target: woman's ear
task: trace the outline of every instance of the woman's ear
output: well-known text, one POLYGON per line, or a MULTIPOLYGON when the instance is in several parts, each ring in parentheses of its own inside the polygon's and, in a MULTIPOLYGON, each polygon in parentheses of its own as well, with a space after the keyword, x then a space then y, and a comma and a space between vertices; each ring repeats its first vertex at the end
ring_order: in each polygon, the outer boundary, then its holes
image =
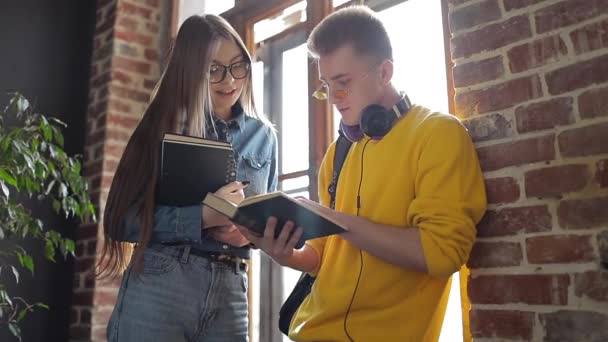
POLYGON ((391 82, 393 75, 394 70, 394 66, 392 61, 388 59, 385 59, 380 65, 380 72, 382 83, 382 84, 386 86, 387 85, 391 82))

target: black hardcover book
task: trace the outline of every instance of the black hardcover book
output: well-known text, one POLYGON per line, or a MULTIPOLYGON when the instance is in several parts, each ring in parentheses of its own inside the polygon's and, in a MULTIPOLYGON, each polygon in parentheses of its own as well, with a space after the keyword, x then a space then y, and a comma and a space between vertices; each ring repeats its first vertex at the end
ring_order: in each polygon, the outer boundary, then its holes
POLYGON ((296 226, 302 227, 303 231, 302 235, 295 248, 301 248, 307 240, 313 239, 334 234, 344 233, 347 229, 334 222, 329 218, 324 216, 321 212, 304 206, 299 202, 281 192, 274 192, 266 194, 254 196, 246 199, 237 205, 210 192, 205 198, 203 204, 215 210, 231 219, 234 222, 246 227, 259 236, 263 235, 265 228, 267 219, 271 216, 276 217, 278 221, 275 232, 275 238, 279 235, 283 226, 288 220, 294 222, 296 226))
POLYGON ((236 168, 233 149, 229 143, 207 139, 166 133, 163 137, 161 151, 159 192, 157 198, 157 203, 172 206, 183 206, 201 204, 207 193, 216 191, 225 184, 236 180, 236 168))

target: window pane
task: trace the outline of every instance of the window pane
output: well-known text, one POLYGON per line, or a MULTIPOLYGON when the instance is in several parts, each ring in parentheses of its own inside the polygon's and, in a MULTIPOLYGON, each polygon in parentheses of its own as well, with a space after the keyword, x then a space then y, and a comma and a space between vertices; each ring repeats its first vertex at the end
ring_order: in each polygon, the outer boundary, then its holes
POLYGON ((281 183, 281 190, 284 191, 288 191, 303 188, 308 187, 309 181, 309 176, 304 176, 300 177, 283 180, 281 183))
POLYGON ((339 6, 344 4, 348 2, 349 1, 351 0, 333 0, 333 7, 339 7, 339 6))
POLYGON ((281 173, 284 174, 302 170, 307 170, 309 166, 308 107, 308 59, 306 46, 303 44, 295 48, 283 52, 282 79, 282 112, 280 132, 282 148, 281 163, 281 173))
POLYGON ((258 113, 265 113, 264 110, 264 65, 263 61, 259 61, 252 64, 252 77, 253 93, 256 106, 258 113))
POLYGON ((290 27, 306 21, 306 11, 307 1, 301 1, 289 7, 269 18, 260 21, 254 24, 254 42, 257 43, 265 40, 285 30, 290 27))
POLYGON ((219 1, 216 0, 212 1, 204 1, 205 5, 205 13, 208 14, 213 14, 218 15, 232 8, 235 4, 235 0, 225 0, 219 1))
POLYGON ((394 66, 395 66, 393 82, 398 89, 406 92, 413 103, 423 105, 438 111, 448 112, 448 105, 446 71, 441 3, 440 1, 417 0, 410 0, 380 12, 380 17, 387 29, 393 46, 394 66), (412 47, 425 53, 411 53, 412 47))

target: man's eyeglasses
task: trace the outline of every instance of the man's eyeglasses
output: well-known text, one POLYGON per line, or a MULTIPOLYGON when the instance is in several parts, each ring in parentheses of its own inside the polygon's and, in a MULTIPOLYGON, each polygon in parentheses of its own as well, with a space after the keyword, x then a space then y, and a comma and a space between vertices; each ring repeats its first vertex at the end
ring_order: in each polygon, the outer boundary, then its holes
POLYGON ((212 64, 209 73, 209 83, 218 83, 222 82, 225 78, 228 71, 234 79, 241 79, 245 78, 249 74, 250 66, 249 62, 245 61, 239 61, 241 62, 236 62, 227 66, 218 64, 212 64))
MULTIPOLYGON (((335 100, 339 101, 345 99, 351 92, 350 88, 334 89, 332 90, 327 83, 323 83, 312 95, 315 99, 322 100, 328 100, 331 94, 335 100)), ((371 70, 364 74, 359 80, 363 80, 369 76, 371 70)))

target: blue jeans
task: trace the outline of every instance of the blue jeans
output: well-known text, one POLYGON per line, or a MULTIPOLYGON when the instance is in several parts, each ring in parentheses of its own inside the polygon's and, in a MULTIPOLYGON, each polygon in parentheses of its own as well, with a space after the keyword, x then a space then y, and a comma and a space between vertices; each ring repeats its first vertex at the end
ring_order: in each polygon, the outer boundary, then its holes
POLYGON ((144 341, 148 342, 159 341, 179 342, 184 341, 248 341, 248 314, 246 273, 228 265, 190 254, 188 248, 173 246, 156 246, 147 247, 144 253, 143 271, 139 274, 132 270, 132 265, 125 271, 116 303, 107 328, 108 341, 144 341))

